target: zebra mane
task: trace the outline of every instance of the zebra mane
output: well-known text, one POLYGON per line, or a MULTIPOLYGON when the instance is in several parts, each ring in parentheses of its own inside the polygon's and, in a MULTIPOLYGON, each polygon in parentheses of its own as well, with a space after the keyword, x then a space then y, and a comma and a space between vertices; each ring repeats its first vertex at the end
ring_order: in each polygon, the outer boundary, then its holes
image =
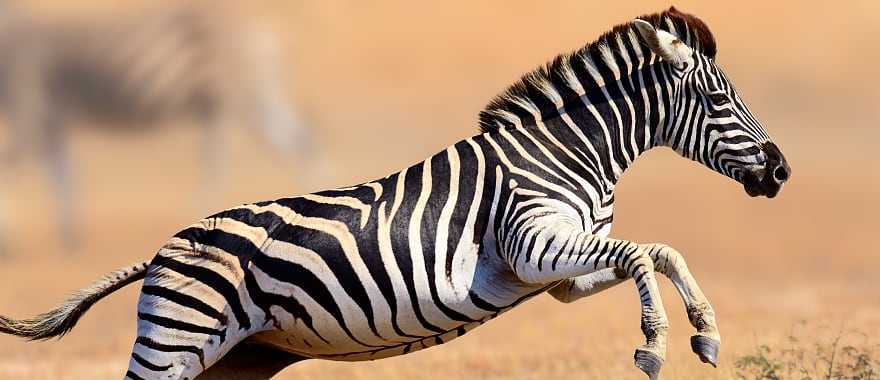
MULTIPOLYGON (((479 115, 479 126, 482 133, 490 132, 515 126, 519 120, 532 118, 534 114, 549 115, 557 113, 557 104, 570 104, 568 97, 580 95, 568 94, 553 90, 555 84, 573 84, 579 81, 572 67, 572 60, 582 60, 594 66, 615 67, 619 64, 614 56, 614 52, 621 41, 627 41, 631 44, 645 44, 631 22, 616 26, 595 41, 574 52, 560 55, 545 65, 527 74, 491 101, 479 115)), ((707 25, 701 19, 672 7, 667 11, 637 17, 652 24, 659 30, 664 30, 677 36, 690 47, 714 60, 717 51, 715 40, 707 25)), ((577 84, 569 88, 581 87, 577 84)))

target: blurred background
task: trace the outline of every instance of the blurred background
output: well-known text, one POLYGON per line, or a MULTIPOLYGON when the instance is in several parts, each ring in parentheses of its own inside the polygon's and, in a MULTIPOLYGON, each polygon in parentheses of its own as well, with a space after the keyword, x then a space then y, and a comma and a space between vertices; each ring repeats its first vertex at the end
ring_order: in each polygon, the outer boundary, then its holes
MULTIPOLYGON (((26 317, 49 309, 70 292, 122 265, 150 257, 170 235, 203 216, 234 205, 362 182, 394 172, 478 131, 475 118, 485 103, 523 74, 560 53, 576 49, 617 24, 673 5, 665 1, 465 1, 423 2, 380 0, 192 2, 119 0, 7 1, 0 8, 0 101, 0 150, 10 147, 0 168, 0 236, 0 311, 26 317), (61 81, 63 92, 44 79, 65 73, 58 61, 94 74, 88 83, 61 81), (70 99, 90 98, 117 100, 126 111, 108 118, 106 109, 70 99), (61 160, 50 148, 60 141, 67 150, 61 160), (54 96, 82 88, 90 97, 54 96), (53 115, 64 122, 44 122, 53 115)), ((723 339, 719 369, 700 364, 689 348, 690 329, 682 304, 667 280, 661 280, 671 324, 669 355, 662 374, 669 379, 736 379, 736 362, 762 345, 789 347, 791 333, 820 341, 829 330, 867 348, 880 344, 880 252, 877 241, 880 185, 876 148, 880 130, 880 84, 874 71, 880 58, 880 3, 872 0, 817 2, 744 0, 736 2, 677 1, 674 5, 707 21, 719 44, 718 60, 790 161, 794 176, 776 200, 748 198, 740 186, 662 148, 648 153, 625 175, 617 191, 614 236, 642 242, 665 242, 681 251, 716 310, 723 339)), ((635 289, 630 283, 567 306, 542 295, 453 343, 407 356, 368 363, 305 362, 285 370, 278 378, 408 379, 429 373, 438 378, 643 378, 632 364, 632 350, 642 342, 635 289)), ((0 335, 0 379, 116 379, 125 371, 134 335, 137 286, 131 286, 100 302, 62 342, 28 344, 0 335)))

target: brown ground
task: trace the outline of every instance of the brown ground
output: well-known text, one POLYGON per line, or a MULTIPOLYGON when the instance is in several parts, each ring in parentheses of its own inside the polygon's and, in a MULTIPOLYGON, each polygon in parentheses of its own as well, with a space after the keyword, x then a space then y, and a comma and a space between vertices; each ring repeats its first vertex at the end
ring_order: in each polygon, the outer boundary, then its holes
MULTIPOLYGON (((323 187, 355 183, 395 171, 475 132, 475 114, 492 96, 521 73, 559 52, 577 47, 613 24, 644 12, 662 9, 666 2, 628 2, 610 7, 603 2, 496 2, 453 1, 417 6, 401 1, 258 2, 247 9, 270 19, 289 43, 296 81, 290 87, 311 119, 334 170, 314 173, 305 165, 285 165, 241 133, 235 135, 225 187, 215 194, 198 194, 199 159, 193 147, 199 136, 191 129, 167 129, 133 139, 85 130, 73 143, 84 208, 82 227, 88 237, 79 251, 66 253, 53 236, 52 206, 38 165, 29 165, 10 173, 18 182, 3 185, 3 193, 13 197, 12 256, 0 260, 0 311, 24 317, 53 307, 63 296, 113 269, 148 257, 176 230, 210 212, 239 203, 296 194, 323 187)), ((663 280, 666 307, 672 323, 668 360, 662 374, 668 379, 726 379, 735 376, 734 360, 762 343, 778 344, 798 321, 809 320, 811 328, 841 325, 867 333, 874 343, 880 342, 880 289, 876 215, 880 214, 878 160, 874 154, 878 132, 880 92, 876 75, 867 75, 880 57, 875 40, 880 22, 877 2, 855 0, 836 6, 808 6, 796 1, 681 2, 680 7, 702 16, 717 33, 721 61, 790 160, 794 177, 777 200, 747 198, 740 186, 661 149, 646 155, 619 185, 614 236, 635 240, 665 242, 681 250, 716 310, 724 339, 719 369, 700 364, 689 348, 690 327, 676 292, 663 280)), ((543 295, 452 343, 408 356, 369 363, 306 362, 285 370, 282 379, 328 378, 401 379, 429 376, 433 378, 643 378, 632 365, 632 350, 641 343, 636 292, 630 283, 568 306, 543 295)), ((31 343, 0 336, 0 379, 119 379, 127 363, 134 332, 134 305, 138 286, 130 286, 99 303, 62 342, 31 343)), ((118 2, 92 0, 89 10, 118 2)))

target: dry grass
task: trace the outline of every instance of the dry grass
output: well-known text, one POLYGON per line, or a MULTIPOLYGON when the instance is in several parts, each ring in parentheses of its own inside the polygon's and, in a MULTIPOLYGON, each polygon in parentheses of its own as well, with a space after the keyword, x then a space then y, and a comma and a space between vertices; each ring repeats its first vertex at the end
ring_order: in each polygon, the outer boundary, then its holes
POLYGON ((880 380, 880 345, 875 343, 876 336, 858 331, 844 329, 842 326, 837 329, 809 327, 805 320, 792 328, 792 332, 784 342, 777 342, 773 346, 763 343, 757 346, 753 352, 738 358, 735 363, 738 379, 771 380, 790 379, 813 380, 823 379, 830 380, 880 380))
MULTIPOLYGON (((617 4, 577 0, 550 5, 527 2, 450 2, 415 6, 408 2, 259 2, 255 13, 268 14, 290 38, 298 82, 291 85, 315 124, 326 155, 336 164, 334 172, 312 173, 308 167, 289 167, 260 151, 248 137, 236 135, 225 188, 213 194, 197 194, 199 162, 193 147, 199 138, 193 129, 168 129, 133 140, 85 131, 76 136, 73 149, 85 204, 82 226, 89 237, 78 252, 65 252, 52 237, 54 226, 44 180, 38 166, 26 166, 7 176, 18 181, 3 183, 2 192, 14 197, 13 256, 0 261, 0 311, 21 317, 46 310, 69 292, 122 265, 146 258, 179 228, 212 211, 238 203, 295 194, 325 186, 349 184, 384 175, 420 159, 475 131, 475 114, 486 101, 521 72, 631 16, 666 6, 665 2, 617 4)), ((668 379, 736 379, 738 359, 755 354, 755 346, 784 347, 794 322, 809 319, 811 326, 840 325, 872 335, 880 330, 880 283, 875 275, 880 262, 876 237, 880 187, 875 151, 880 116, 875 107, 880 97, 876 80, 862 80, 865 71, 874 69, 876 49, 860 49, 880 24, 875 2, 854 1, 832 8, 791 2, 773 3, 750 1, 725 4, 693 1, 680 6, 703 16, 718 33, 721 60, 792 163, 793 179, 777 200, 749 199, 738 185, 675 157, 667 150, 648 153, 622 181, 617 198, 615 236, 644 242, 661 241, 680 249, 716 309, 723 338, 719 369, 701 364, 689 348, 690 327, 674 289, 663 280, 664 301, 672 323, 669 356, 662 375, 668 379), (834 46, 833 53, 816 48, 834 46)), ((635 289, 630 283, 568 306, 541 296, 452 343, 399 358, 366 363, 303 362, 281 373, 281 379, 407 379, 421 377, 459 379, 644 378, 632 365, 632 350, 642 342, 635 289)), ((62 342, 26 343, 0 335, 0 379, 115 379, 125 371, 133 337, 136 285, 103 300, 62 342)))

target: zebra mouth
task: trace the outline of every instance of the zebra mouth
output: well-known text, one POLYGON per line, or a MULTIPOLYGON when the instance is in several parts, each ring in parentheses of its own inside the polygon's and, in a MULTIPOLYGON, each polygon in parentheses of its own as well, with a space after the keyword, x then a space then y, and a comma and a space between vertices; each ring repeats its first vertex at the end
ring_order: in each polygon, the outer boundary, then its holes
POLYGON ((768 198, 774 198, 779 192, 781 190, 782 184, 777 182, 772 179, 772 175, 765 175, 759 178, 758 175, 751 172, 746 172, 743 179, 743 186, 748 195, 753 197, 764 196, 768 198))

